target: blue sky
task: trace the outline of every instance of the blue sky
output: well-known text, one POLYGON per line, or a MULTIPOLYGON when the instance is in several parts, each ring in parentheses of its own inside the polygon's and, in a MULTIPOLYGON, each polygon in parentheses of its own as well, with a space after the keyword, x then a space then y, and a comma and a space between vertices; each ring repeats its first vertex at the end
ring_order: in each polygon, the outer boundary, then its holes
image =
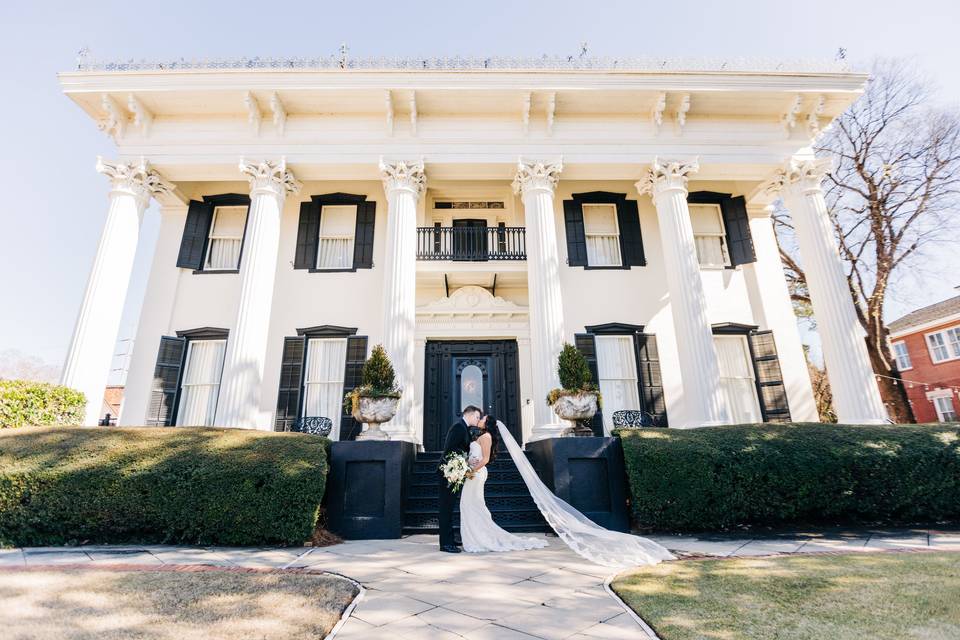
MULTIPOLYGON (((509 55, 576 54, 584 41, 591 55, 733 56, 776 58, 830 58, 843 46, 851 60, 867 62, 875 55, 912 57, 941 89, 940 100, 960 104, 960 40, 955 29, 960 22, 960 2, 917 0, 908 3, 883 0, 853 2, 810 0, 792 3, 757 1, 697 2, 510 1, 300 2, 221 2, 166 0, 162 2, 4 2, 0 8, 0 63, 5 89, 0 105, 4 204, 0 210, 0 269, 5 310, 0 315, 0 350, 15 348, 54 364, 62 364, 107 209, 107 181, 93 171, 96 156, 114 157, 113 143, 59 90, 55 73, 72 68, 79 48, 88 47, 96 58, 120 59, 237 56, 299 56, 332 54, 345 42, 351 55, 509 55)), ((897 283, 887 313, 891 318, 913 307, 951 296, 960 280, 955 244, 933 247, 925 274, 897 283)), ((133 337, 158 226, 158 213, 152 208, 145 219, 133 278, 125 307, 121 337, 133 337)))

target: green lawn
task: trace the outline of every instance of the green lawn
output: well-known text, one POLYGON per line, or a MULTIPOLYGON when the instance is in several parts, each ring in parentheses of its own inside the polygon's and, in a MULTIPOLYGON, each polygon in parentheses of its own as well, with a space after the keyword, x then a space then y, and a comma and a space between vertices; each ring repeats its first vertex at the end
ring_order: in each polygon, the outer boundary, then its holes
POLYGON ((695 560, 670 562, 625 573, 612 584, 615 591, 665 640, 724 639, 802 640, 905 639, 943 640, 960 638, 960 553, 922 553, 860 553, 841 555, 799 555, 787 557, 695 560))

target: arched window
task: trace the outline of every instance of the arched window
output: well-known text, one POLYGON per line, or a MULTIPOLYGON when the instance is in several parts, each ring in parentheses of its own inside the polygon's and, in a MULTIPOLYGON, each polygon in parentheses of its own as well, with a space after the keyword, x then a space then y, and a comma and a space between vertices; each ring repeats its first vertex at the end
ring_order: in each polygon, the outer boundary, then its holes
POLYGON ((461 412, 467 405, 473 405, 481 408, 484 406, 483 399, 483 375, 481 369, 476 365, 471 364, 463 368, 461 372, 461 399, 460 406, 461 412))

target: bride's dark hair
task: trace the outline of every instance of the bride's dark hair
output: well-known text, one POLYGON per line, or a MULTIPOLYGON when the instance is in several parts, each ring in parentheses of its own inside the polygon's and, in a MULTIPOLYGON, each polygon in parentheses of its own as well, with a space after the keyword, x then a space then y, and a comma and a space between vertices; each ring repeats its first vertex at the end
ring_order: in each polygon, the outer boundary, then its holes
POLYGON ((500 438, 496 416, 488 413, 485 417, 485 432, 490 434, 492 440, 491 445, 490 457, 489 461, 492 462, 495 460, 499 446, 500 438))

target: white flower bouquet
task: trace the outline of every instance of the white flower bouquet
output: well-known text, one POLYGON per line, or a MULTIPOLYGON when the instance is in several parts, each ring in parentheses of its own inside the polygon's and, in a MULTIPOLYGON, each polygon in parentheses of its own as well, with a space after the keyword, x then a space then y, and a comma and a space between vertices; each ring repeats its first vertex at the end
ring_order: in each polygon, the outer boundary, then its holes
POLYGON ((445 458, 439 468, 444 477, 447 481, 449 486, 454 493, 458 492, 462 487, 465 480, 473 474, 466 453, 451 452, 445 458))

